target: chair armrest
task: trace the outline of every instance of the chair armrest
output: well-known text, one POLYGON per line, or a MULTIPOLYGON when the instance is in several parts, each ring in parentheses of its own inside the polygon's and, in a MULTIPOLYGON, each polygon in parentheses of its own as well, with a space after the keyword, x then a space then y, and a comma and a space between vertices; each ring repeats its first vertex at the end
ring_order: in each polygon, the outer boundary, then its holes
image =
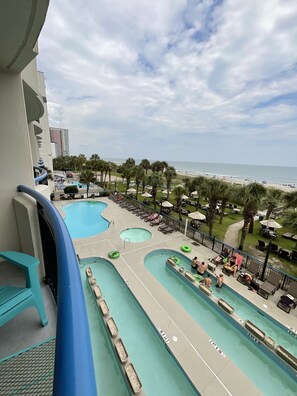
POLYGON ((28 255, 24 253, 11 251, 1 251, 0 253, 0 257, 1 257, 14 264, 24 269, 28 269, 33 267, 37 267, 39 264, 39 260, 36 258, 32 256, 28 255))

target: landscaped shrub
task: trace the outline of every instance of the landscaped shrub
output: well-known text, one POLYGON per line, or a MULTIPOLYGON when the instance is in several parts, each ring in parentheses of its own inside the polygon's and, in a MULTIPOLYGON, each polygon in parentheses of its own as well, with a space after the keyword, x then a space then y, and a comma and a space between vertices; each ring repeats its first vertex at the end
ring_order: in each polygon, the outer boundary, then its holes
POLYGON ((76 185, 71 185, 73 186, 68 186, 64 188, 64 193, 67 194, 77 194, 79 191, 76 185))

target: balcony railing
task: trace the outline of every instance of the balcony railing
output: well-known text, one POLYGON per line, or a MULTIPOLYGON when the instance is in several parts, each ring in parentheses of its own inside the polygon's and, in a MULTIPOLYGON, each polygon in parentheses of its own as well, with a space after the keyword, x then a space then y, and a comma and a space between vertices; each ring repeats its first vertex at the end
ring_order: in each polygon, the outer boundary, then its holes
POLYGON ((54 236, 56 247, 58 284, 56 345, 55 356, 54 386, 53 395, 72 395, 76 396, 87 395, 97 395, 93 361, 89 329, 84 295, 77 258, 71 238, 64 222, 56 208, 52 205, 50 201, 39 193, 23 185, 19 185, 16 190, 23 192, 33 197, 44 210, 49 220, 54 236))

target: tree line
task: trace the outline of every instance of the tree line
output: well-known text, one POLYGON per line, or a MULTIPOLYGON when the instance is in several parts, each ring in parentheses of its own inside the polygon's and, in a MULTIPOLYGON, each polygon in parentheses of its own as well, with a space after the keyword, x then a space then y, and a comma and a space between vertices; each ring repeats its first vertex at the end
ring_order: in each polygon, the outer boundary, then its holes
POLYGON ((112 172, 118 172, 126 182, 125 193, 126 195, 132 179, 136 182, 136 200, 140 189, 142 193, 148 185, 155 209, 158 188, 166 186, 167 193, 165 197, 168 201, 170 190, 174 194, 179 215, 182 221, 181 210, 184 195, 191 196, 195 192, 197 210, 199 209, 201 199, 205 198, 208 202, 208 208, 206 214, 206 221, 209 233, 211 237, 217 212, 218 203, 220 203, 219 222, 222 223, 225 210, 229 201, 242 206, 243 225, 238 249, 243 250, 245 239, 248 232, 253 233, 254 218, 260 209, 266 209, 266 219, 270 218, 273 213, 280 210, 284 212, 283 225, 288 227, 292 232, 297 234, 297 191, 285 193, 277 188, 268 188, 259 183, 255 182, 242 186, 229 183, 222 180, 208 178, 201 176, 183 178, 181 184, 173 186, 177 173, 174 167, 168 165, 167 161, 159 161, 151 162, 147 159, 141 160, 138 166, 133 158, 129 158, 120 165, 100 159, 99 155, 93 153, 88 160, 83 153, 77 156, 59 157, 53 160, 54 169, 75 171, 80 173, 80 181, 87 185, 87 193, 90 183, 96 182, 98 171, 100 175, 100 182, 105 185, 107 177, 110 185, 112 172))

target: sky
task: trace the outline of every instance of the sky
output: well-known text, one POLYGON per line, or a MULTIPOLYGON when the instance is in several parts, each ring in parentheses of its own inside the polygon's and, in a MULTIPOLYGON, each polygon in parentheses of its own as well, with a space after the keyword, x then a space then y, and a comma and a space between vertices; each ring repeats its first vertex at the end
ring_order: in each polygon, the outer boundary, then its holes
POLYGON ((94 153, 103 158, 128 158, 171 161, 186 161, 297 166, 297 0, 195 0, 52 0, 39 41, 38 69, 45 73, 50 126, 69 129, 71 155, 84 154, 88 157, 94 153))

